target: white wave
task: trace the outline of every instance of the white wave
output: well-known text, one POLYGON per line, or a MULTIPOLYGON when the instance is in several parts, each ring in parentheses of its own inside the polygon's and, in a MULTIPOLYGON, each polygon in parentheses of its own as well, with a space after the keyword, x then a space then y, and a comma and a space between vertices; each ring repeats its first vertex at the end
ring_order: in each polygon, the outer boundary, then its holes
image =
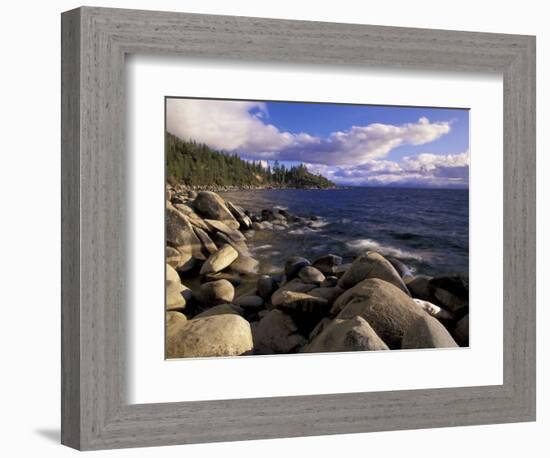
POLYGON ((374 240, 366 238, 367 239, 359 239, 346 242, 346 244, 352 251, 358 252, 368 250, 376 251, 383 255, 392 256, 402 259, 409 259, 422 260, 423 256, 419 254, 388 245, 382 245, 374 240))
POLYGON ((308 223, 308 227, 315 229, 318 229, 326 226, 330 223, 328 221, 319 219, 321 220, 313 221, 312 221, 308 223))
POLYGON ((252 248, 253 251, 264 250, 266 250, 272 248, 272 245, 268 244, 264 244, 266 245, 262 245, 252 248))
POLYGON ((288 234, 295 235, 303 235, 307 233, 312 233, 316 232, 315 230, 308 227, 301 227, 303 228, 295 229, 288 231, 288 234))

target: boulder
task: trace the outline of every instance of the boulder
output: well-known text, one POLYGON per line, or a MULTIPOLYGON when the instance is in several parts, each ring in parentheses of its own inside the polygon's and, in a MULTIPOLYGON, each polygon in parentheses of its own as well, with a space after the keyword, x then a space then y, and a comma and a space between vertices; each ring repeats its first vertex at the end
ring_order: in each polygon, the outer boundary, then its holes
POLYGON ((225 204, 222 198, 213 192, 207 191, 200 191, 197 195, 193 203, 193 205, 196 211, 205 218, 220 221, 224 223, 232 229, 239 229, 239 224, 225 204))
POLYGON ((259 295, 261 297, 265 300, 269 300, 272 295, 275 291, 277 287, 276 283, 272 277, 267 275, 262 275, 257 279, 257 283, 256 287, 259 295))
POLYGON ((211 282, 223 279, 228 281, 235 287, 239 286, 242 282, 240 275, 238 273, 230 271, 221 271, 223 272, 211 273, 201 276, 201 283, 211 282))
POLYGON ((166 312, 165 324, 166 328, 165 349, 165 358, 174 358, 175 349, 178 338, 178 336, 182 335, 184 329, 188 321, 185 315, 179 312, 175 311, 166 312))
POLYGON ((234 298, 235 290, 232 284, 228 280, 222 279, 215 281, 205 283, 200 286, 199 297, 200 301, 205 305, 210 307, 211 306, 232 302, 234 298))
POLYGON ((182 213, 187 216, 192 213, 194 213, 193 209, 187 205, 183 203, 173 203, 174 207, 182 213))
POLYGON ((337 286, 338 280, 339 279, 335 276, 329 276, 325 278, 325 280, 319 285, 322 287, 333 287, 337 286))
POLYGON ((334 274, 334 269, 339 266, 342 265, 343 259, 342 257, 337 255, 332 254, 328 254, 318 258, 311 264, 325 275, 329 276, 334 274))
POLYGON ((243 255, 239 255, 237 259, 231 264, 231 270, 238 273, 246 275, 252 275, 257 273, 259 268, 259 262, 255 259, 250 256, 243 255))
POLYGON ((166 246, 165 250, 166 262, 169 265, 174 268, 176 268, 179 266, 180 262, 181 253, 176 249, 170 246, 166 246))
POLYGON ((307 259, 298 256, 294 256, 286 260, 284 268, 285 274, 288 280, 290 280, 297 276, 302 268, 310 265, 310 263, 307 259))
POLYGON ((378 253, 370 251, 363 254, 356 258, 350 267, 339 280, 338 284, 341 288, 346 289, 350 288, 362 281, 369 278, 377 278, 392 284, 400 289, 408 295, 409 292, 403 281, 391 263, 378 253))
POLYGON ((250 251, 249 253, 248 247, 244 241, 236 242, 232 240, 232 239, 222 232, 217 232, 212 235, 212 238, 215 242, 218 247, 227 244, 232 245, 239 254, 243 255, 250 256, 250 251))
POLYGON ((469 290, 468 277, 464 275, 448 275, 450 276, 435 277, 430 280, 428 284, 428 289, 430 293, 434 297, 436 302, 448 310, 454 313, 458 313, 468 309, 469 303, 469 290))
POLYGON ((254 295, 245 295, 237 297, 233 302, 233 303, 244 309, 258 309, 262 308, 264 304, 264 300, 260 296, 254 295))
POLYGON ((209 236, 207 232, 199 227, 194 226, 193 229, 195 233, 200 240, 204 249, 204 251, 211 255, 215 253, 218 249, 216 245, 209 236))
POLYGON ((210 316, 228 314, 243 315, 244 310, 237 306, 232 304, 222 304, 215 306, 208 309, 195 316, 193 319, 202 318, 210 316))
POLYGON ((325 327, 329 325, 332 321, 332 319, 328 317, 326 317, 321 319, 309 334, 309 341, 311 341, 325 329, 325 327))
POLYGON ((253 341, 250 324, 240 316, 233 314, 221 314, 188 320, 186 325, 167 332, 167 358, 225 356, 235 356, 250 352, 253 348, 253 341))
POLYGON ((188 220, 187 217, 173 207, 166 207, 166 215, 165 224, 166 228, 166 239, 168 243, 182 253, 187 253, 198 259, 204 259, 204 256, 201 251, 202 244, 193 230, 191 225, 188 220))
POLYGON ((310 343, 303 347, 301 351, 306 353, 329 352, 368 351, 385 350, 389 350, 388 346, 384 343, 368 323, 359 315, 349 319, 336 319, 329 323, 310 343))
POLYGON ((326 279, 323 273, 314 267, 310 266, 306 266, 301 268, 297 276, 305 283, 319 284, 326 279))
POLYGON ((442 348, 450 348, 458 346, 444 326, 436 319, 426 314, 424 314, 412 321, 404 334, 402 342, 402 349, 442 348))
POLYGON ((229 201, 225 201, 226 205, 232 214, 239 224, 241 229, 250 229, 252 226, 252 222, 248 215, 246 215, 243 209, 229 201))
POLYGON ((458 322, 454 330, 454 337, 457 343, 462 347, 469 347, 469 313, 462 318, 458 322))
POLYGON ((240 231, 232 228, 228 226, 223 222, 215 220, 209 219, 204 219, 205 222, 211 231, 216 231, 221 232, 231 239, 232 241, 237 242, 243 242, 246 240, 240 231))
POLYGON ((412 298, 394 285, 378 278, 368 278, 342 294, 335 302, 331 310, 333 314, 338 313, 337 318, 342 319, 348 319, 357 316, 363 317, 390 349, 397 349, 401 348, 402 339, 404 334, 411 322, 420 316, 427 315, 415 303, 412 298))
POLYGON ((194 212, 192 212, 186 215, 186 216, 189 222, 195 227, 197 227, 207 232, 211 230, 201 217, 194 212))
POLYGON ((290 291, 282 291, 280 298, 277 302, 276 308, 283 310, 306 313, 321 314, 326 314, 330 311, 330 306, 326 298, 313 296, 309 294, 305 293, 290 291))
POLYGON ((254 346, 254 354, 282 354, 295 352, 307 342, 305 338, 298 333, 298 329, 292 317, 279 310, 272 310, 265 314, 254 328, 253 332, 254 346))
POLYGON ((334 267, 333 272, 335 277, 340 278, 348 271, 352 264, 351 263, 347 263, 345 264, 344 264, 334 267))
POLYGON ((232 264, 237 258, 239 254, 230 244, 224 245, 207 259, 207 261, 203 264, 201 268, 200 273, 202 275, 219 272, 232 264))

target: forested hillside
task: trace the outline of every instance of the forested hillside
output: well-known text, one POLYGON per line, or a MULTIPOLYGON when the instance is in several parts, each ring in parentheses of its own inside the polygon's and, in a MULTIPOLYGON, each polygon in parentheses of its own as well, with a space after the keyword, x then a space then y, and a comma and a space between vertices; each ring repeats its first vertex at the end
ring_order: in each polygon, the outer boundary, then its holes
POLYGON ((320 188, 335 187, 334 183, 322 176, 309 173, 304 164, 288 168, 275 162, 272 167, 264 168, 259 162, 251 162, 243 160, 237 155, 229 155, 193 141, 184 141, 171 134, 166 133, 166 145, 167 177, 169 181, 192 186, 243 186, 307 188, 313 187, 320 188))

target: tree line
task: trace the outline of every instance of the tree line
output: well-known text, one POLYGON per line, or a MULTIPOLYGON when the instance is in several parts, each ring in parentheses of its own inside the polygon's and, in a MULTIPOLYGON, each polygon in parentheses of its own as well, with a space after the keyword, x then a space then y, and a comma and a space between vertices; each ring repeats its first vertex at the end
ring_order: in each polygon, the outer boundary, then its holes
POLYGON ((271 165, 264 167, 260 161, 247 161, 242 159, 236 154, 228 154, 213 149, 204 144, 193 141, 185 141, 167 132, 166 137, 166 159, 167 179, 173 183, 181 183, 192 186, 255 186, 278 187, 307 188, 326 188, 336 186, 331 181, 319 174, 313 174, 309 172, 304 164, 288 167, 276 161, 271 165))

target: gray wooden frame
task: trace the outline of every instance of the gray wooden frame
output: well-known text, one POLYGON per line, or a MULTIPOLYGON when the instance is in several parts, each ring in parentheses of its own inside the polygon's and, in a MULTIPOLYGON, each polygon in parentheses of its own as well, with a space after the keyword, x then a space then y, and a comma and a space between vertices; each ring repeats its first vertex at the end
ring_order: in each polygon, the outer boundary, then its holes
POLYGON ((82 7, 62 14, 62 443, 81 450, 316 435, 526 421, 535 420, 535 37, 526 36, 266 19, 82 7), (125 308, 127 304, 124 261, 127 248, 125 242, 126 160, 125 139, 125 54, 148 53, 278 62, 365 66, 369 65, 456 71, 498 72, 504 78, 504 385, 491 386, 233 400, 136 405, 127 404, 125 393, 125 308))

